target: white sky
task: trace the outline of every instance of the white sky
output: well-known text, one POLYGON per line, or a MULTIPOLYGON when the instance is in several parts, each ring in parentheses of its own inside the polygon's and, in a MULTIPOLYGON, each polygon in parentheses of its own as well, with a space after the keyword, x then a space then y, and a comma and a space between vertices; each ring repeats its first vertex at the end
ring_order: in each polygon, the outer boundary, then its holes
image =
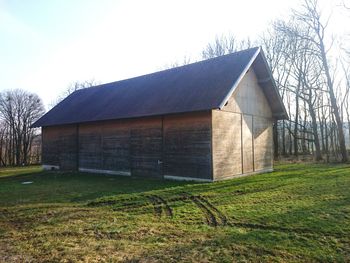
MULTIPOLYGON (((290 8, 298 8, 299 0, 217 0, 213 1, 179 0, 174 1, 160 0, 135 1, 96 0, 0 0, 0 91, 7 89, 20 88, 36 92, 44 101, 47 106, 74 81, 94 80, 104 83, 148 73, 162 69, 166 65, 177 60, 181 61, 184 56, 196 58, 205 46, 218 35, 231 33, 240 38, 256 38, 267 28, 270 21, 287 16, 290 8)), ((338 11, 332 22, 332 30, 340 35, 346 30, 347 20, 338 11)), ((324 8, 327 13, 330 5, 334 5, 336 0, 322 0, 324 8)))

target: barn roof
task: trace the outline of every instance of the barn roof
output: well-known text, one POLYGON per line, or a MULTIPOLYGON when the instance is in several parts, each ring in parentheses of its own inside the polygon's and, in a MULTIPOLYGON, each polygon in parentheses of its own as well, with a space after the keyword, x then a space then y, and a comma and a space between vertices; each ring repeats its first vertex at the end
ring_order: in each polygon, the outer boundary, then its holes
POLYGON ((34 123, 32 127, 48 126, 127 118, 141 117, 217 109, 221 109, 225 104, 249 68, 253 67, 259 82, 271 106, 274 116, 278 119, 287 118, 286 112, 268 66, 262 50, 257 47, 238 52, 154 73, 75 91, 34 123))

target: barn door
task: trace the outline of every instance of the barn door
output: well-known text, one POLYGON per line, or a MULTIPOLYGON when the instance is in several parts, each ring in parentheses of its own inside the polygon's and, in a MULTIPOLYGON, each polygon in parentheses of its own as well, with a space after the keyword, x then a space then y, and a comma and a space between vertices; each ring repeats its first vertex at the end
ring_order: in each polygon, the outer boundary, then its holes
POLYGON ((132 129, 130 136, 130 150, 131 172, 132 176, 151 177, 163 177, 163 173, 162 152, 163 148, 162 127, 141 127, 143 128, 132 129))

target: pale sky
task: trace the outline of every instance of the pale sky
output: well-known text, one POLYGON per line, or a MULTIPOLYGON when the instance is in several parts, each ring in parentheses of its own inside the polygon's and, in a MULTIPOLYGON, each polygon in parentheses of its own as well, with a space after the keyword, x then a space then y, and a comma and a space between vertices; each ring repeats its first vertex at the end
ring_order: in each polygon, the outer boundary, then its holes
MULTIPOLYGON (((111 0, 0 0, 0 91, 8 89, 22 88, 37 93, 47 106, 73 82, 94 79, 99 82, 106 83, 157 71, 177 60, 181 61, 184 56, 196 59, 204 47, 218 35, 231 33, 239 38, 257 38, 268 26, 270 21, 287 16, 290 8, 297 8, 300 0, 217 0, 213 1, 197 0, 178 0, 174 1, 160 0, 129 0, 125 1, 111 0)), ((339 35, 346 29, 344 18, 337 14, 332 25, 339 35)), ((332 5, 336 0, 323 0, 324 6, 332 5)))

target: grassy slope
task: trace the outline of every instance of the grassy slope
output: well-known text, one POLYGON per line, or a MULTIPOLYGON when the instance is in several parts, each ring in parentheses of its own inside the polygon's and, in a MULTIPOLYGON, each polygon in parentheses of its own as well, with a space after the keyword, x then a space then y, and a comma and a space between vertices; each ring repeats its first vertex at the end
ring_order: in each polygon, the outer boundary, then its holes
POLYGON ((156 261, 215 261, 219 262, 274 261, 296 262, 325 261, 350 262, 350 165, 278 165, 275 172, 215 183, 203 184, 138 179, 86 174, 52 172, 48 173, 40 172, 39 168, 0 171, 0 260, 5 262, 31 260, 35 262, 46 261, 54 262, 63 260, 96 262, 103 261, 151 262, 156 261), (22 181, 34 181, 29 185, 21 185, 22 181))

